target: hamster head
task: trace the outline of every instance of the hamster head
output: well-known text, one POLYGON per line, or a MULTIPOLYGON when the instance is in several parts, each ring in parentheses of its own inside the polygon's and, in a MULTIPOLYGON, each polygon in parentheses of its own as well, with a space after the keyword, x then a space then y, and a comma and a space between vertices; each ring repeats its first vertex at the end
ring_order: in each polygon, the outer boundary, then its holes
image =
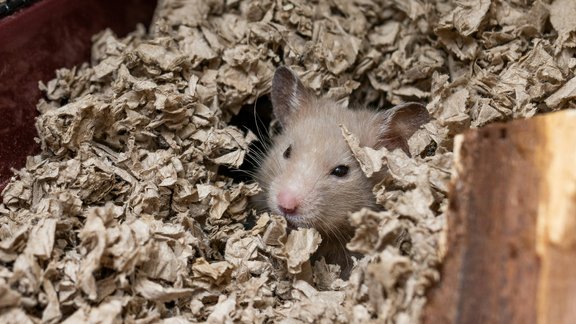
POLYGON ((367 178, 363 173, 358 162, 354 157, 343 137, 339 125, 345 125, 360 141, 360 145, 376 148, 384 146, 390 149, 400 148, 407 151, 407 139, 423 124, 428 121, 429 116, 425 107, 416 103, 404 104, 385 111, 374 111, 367 109, 349 109, 328 98, 321 98, 314 95, 311 90, 305 87, 294 73, 282 66, 276 72, 273 79, 271 96, 274 114, 282 126, 282 132, 275 137, 256 174, 257 180, 264 191, 254 199, 256 205, 275 214, 283 215, 291 227, 315 227, 325 239, 335 239, 344 245, 353 233, 347 215, 364 207, 376 207, 375 199, 372 189, 379 177, 367 178))

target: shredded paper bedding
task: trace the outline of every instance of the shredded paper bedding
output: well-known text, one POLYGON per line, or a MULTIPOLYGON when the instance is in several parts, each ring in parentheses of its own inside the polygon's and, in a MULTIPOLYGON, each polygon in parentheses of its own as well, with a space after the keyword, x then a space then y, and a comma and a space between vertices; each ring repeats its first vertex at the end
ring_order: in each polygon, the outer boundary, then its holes
POLYGON ((149 31, 141 27, 122 39, 107 29, 94 37, 91 61, 75 68, 57 70, 55 79, 40 85, 45 97, 38 104, 37 130, 42 153, 31 157, 3 191, 0 207, 0 323, 68 322, 135 323, 235 322, 326 323, 342 322, 417 323, 426 301, 426 289, 440 280, 438 269, 444 252, 443 235, 454 135, 466 129, 561 109, 574 108, 576 93, 576 1, 354 0, 228 0, 161 0, 149 31), (287 232, 284 218, 266 213, 256 215, 248 200, 260 190, 256 183, 235 181, 219 172, 222 167, 237 168, 247 159, 249 145, 258 138, 251 132, 228 123, 243 108, 269 93, 274 70, 283 64, 291 67, 312 90, 348 103, 385 107, 407 101, 425 102, 433 118, 408 141, 412 158, 400 151, 376 150, 359 146, 356 138, 343 127, 342 133, 365 173, 385 172, 384 180, 373 190, 382 209, 351 212, 350 220, 357 232, 348 249, 366 255, 357 262, 348 281, 340 278, 338 266, 308 261, 322 239, 313 228, 287 232), (247 217, 255 217, 255 226, 246 227, 247 217))

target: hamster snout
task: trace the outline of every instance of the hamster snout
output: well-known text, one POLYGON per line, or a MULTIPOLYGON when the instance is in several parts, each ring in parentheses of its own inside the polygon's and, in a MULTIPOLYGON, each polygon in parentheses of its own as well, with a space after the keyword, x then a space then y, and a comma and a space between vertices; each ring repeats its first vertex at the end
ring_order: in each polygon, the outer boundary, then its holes
POLYGON ((297 194, 292 191, 293 190, 285 189, 278 193, 276 198, 279 210, 284 214, 288 215, 292 215, 296 213, 299 205, 300 205, 300 198, 298 198, 297 194))
POLYGON ((360 141, 360 145, 375 148, 385 147, 391 150, 399 148, 407 152, 407 141, 418 128, 429 120, 429 113, 423 105, 416 103, 406 103, 384 111, 377 111, 364 108, 351 110, 328 98, 317 97, 310 89, 306 88, 294 73, 285 67, 279 67, 273 77, 271 97, 274 114, 282 126, 282 133, 273 138, 273 143, 257 170, 256 179, 263 190, 254 200, 255 205, 260 209, 284 216, 291 227, 314 227, 323 235, 322 245, 345 251, 345 245, 354 233, 348 220, 348 214, 364 207, 377 208, 372 188, 381 178, 381 174, 368 178, 364 175, 357 160, 353 156, 341 133, 340 125, 345 125, 360 141))

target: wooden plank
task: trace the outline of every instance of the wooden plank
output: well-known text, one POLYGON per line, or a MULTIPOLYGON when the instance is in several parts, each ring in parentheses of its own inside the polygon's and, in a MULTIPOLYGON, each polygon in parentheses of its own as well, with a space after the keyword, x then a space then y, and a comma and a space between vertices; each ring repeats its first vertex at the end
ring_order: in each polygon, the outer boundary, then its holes
POLYGON ((447 225, 446 256, 441 270, 442 278, 439 284, 430 290, 423 318, 425 323, 576 323, 576 111, 565 111, 504 124, 496 124, 480 129, 469 131, 455 140, 455 173, 452 180, 447 225))

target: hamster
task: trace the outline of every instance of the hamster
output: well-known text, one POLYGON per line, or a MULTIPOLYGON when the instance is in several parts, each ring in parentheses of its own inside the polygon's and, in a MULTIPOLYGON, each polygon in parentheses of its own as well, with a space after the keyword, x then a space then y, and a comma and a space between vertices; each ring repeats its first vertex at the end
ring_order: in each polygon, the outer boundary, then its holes
POLYGON ((319 97, 306 87, 288 67, 278 67, 273 78, 271 94, 273 113, 282 127, 282 132, 272 139, 272 144, 256 170, 255 179, 263 190, 252 200, 257 209, 284 216, 290 228, 313 227, 322 235, 322 242, 314 258, 324 257, 327 262, 340 265, 345 278, 351 269, 351 252, 345 248, 355 232, 348 220, 349 214, 364 207, 378 209, 372 189, 382 178, 382 174, 376 174, 369 178, 365 176, 342 135, 340 125, 344 125, 360 140, 360 145, 375 148, 385 147, 390 150, 401 149, 408 153, 407 141, 414 132, 430 118, 425 106, 418 103, 405 103, 387 110, 378 111, 365 108, 353 109, 340 105, 330 98, 319 97))

